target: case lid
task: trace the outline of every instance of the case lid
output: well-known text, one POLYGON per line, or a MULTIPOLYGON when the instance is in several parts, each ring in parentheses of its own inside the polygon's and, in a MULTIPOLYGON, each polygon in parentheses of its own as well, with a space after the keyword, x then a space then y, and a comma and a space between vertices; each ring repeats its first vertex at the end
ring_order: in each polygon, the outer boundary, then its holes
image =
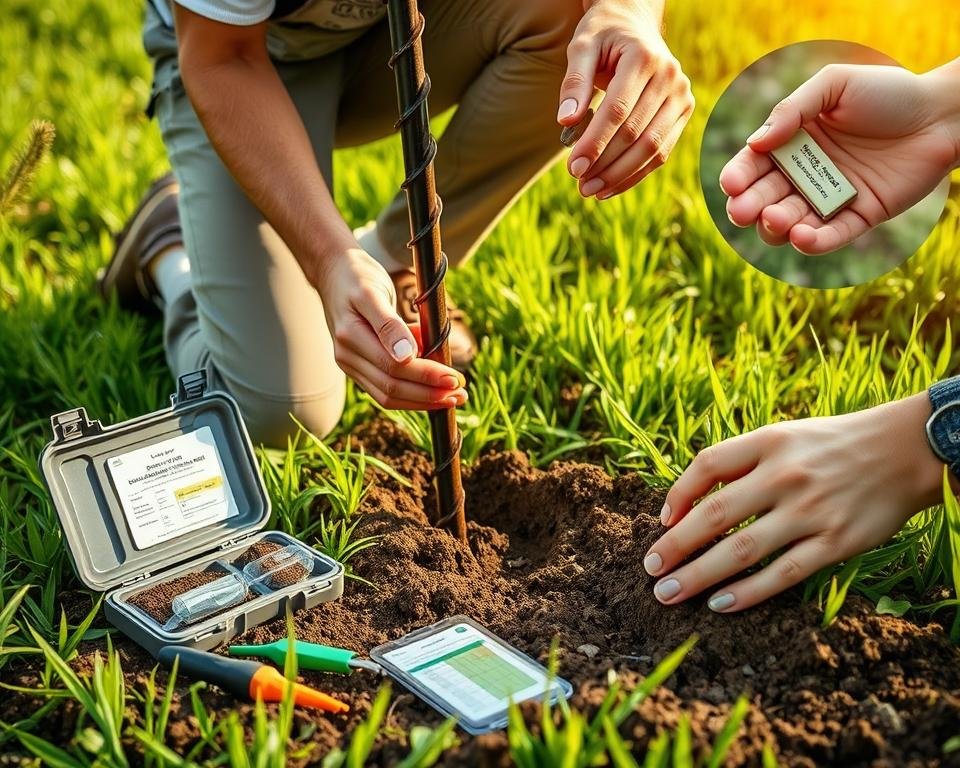
POLYGON ((171 407, 108 427, 89 419, 83 407, 52 416, 54 438, 40 454, 40 468, 61 523, 78 575, 88 587, 101 591, 142 578, 215 549, 264 528, 270 516, 270 504, 253 448, 234 399, 220 391, 206 392, 206 373, 201 371, 180 376, 177 393, 171 396, 171 407))

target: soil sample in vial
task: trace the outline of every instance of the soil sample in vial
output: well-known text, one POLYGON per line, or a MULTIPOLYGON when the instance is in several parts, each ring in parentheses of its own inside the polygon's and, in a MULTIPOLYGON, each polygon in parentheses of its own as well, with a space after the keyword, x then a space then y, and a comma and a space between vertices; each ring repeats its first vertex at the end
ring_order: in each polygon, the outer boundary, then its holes
POLYGON ((261 540, 250 546, 235 559, 230 570, 215 562, 202 570, 155 584, 127 598, 127 602, 145 613, 168 631, 191 624, 253 599, 257 593, 262 594, 291 586, 309 577, 314 568, 314 557, 307 548, 294 544, 286 546, 273 541, 261 540))
POLYGON ((219 565, 214 564, 203 570, 192 573, 166 581, 155 584, 127 598, 127 602, 141 610, 157 622, 162 625, 173 617, 173 602, 175 598, 193 590, 210 584, 226 575, 227 571, 219 565))
MULTIPOLYGON (((309 576, 313 568, 313 556, 303 547, 293 544, 284 547, 272 542, 258 542, 258 544, 273 544, 274 548, 257 558, 246 563, 243 568, 244 578, 252 585, 258 585, 272 590, 281 589, 293 585, 309 576)), ((250 550, 258 546, 254 545, 250 550)))

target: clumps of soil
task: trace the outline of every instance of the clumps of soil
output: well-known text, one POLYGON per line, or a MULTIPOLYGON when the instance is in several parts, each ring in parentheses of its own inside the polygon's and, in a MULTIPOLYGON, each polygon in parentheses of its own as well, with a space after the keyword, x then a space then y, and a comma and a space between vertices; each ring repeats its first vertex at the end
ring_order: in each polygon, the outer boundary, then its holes
MULTIPOLYGON (((176 597, 196 588, 210 583, 227 574, 227 570, 217 563, 213 563, 205 569, 153 585, 127 598, 127 602, 141 610, 162 625, 173 615, 172 602, 176 597)), ((310 575, 301 563, 294 563, 271 574, 265 585, 271 589, 281 589, 299 582, 310 575)), ((249 563, 262 557, 266 557, 282 549, 282 545, 273 541, 263 539, 256 542, 234 559, 233 565, 240 570, 249 563)), ((253 599, 255 595, 249 589, 242 603, 253 599)), ((268 557, 263 564, 265 571, 271 567, 271 562, 268 557)))
MULTIPOLYGON (((260 564, 260 573, 266 573, 281 565, 283 561, 270 556, 284 548, 281 544, 268 540, 260 540, 247 549, 243 554, 234 561, 235 566, 242 569, 246 565, 252 562, 263 558, 260 564)), ((263 582, 264 586, 274 590, 282 589, 293 585, 305 579, 309 575, 309 571, 301 562, 294 562, 270 573, 263 582)))
POLYGON ((174 598, 191 590, 210 583, 226 575, 227 571, 217 564, 213 564, 205 569, 166 581, 155 584, 127 598, 127 602, 143 611, 161 625, 173 616, 172 602, 174 598))
MULTIPOLYGON (((820 630, 821 613, 792 593, 743 614, 721 616, 708 610, 704 596, 676 607, 663 607, 652 595, 653 580, 642 570, 643 555, 662 532, 658 517, 664 499, 634 475, 613 479, 597 466, 558 462, 545 471, 533 468, 521 453, 486 456, 465 474, 470 546, 426 525, 430 464, 424 455, 396 448, 403 440, 381 424, 362 440, 415 483, 410 490, 382 478, 366 497, 358 535, 382 535, 381 546, 360 553, 353 562, 359 575, 374 582, 376 590, 349 584, 343 599, 297 615, 298 636, 304 640, 346 646, 359 652, 456 613, 469 615, 524 651, 545 662, 551 638, 559 638, 561 673, 575 684, 574 705, 592 712, 605 694, 609 669, 628 687, 637 684, 663 657, 694 633, 701 638, 673 678, 625 724, 624 733, 638 752, 663 728, 674 729, 683 713, 690 713, 696 747, 705 751, 719 732, 738 696, 746 694, 752 705, 728 763, 758 765, 764 744, 772 745, 782 765, 947 765, 941 746, 960 729, 960 651, 950 644, 939 625, 918 626, 907 620, 875 615, 869 602, 851 597, 834 626, 820 630)), ((354 713, 343 721, 326 721, 318 738, 325 748, 339 743, 365 710, 378 682, 355 674, 349 679, 310 675, 307 681, 326 686, 350 702, 354 713)), ((448 764, 502 761, 507 748, 503 733, 465 740, 461 748, 447 757, 448 764)), ((400 696, 390 723, 404 729, 418 722, 439 723, 437 715, 412 697, 400 696)), ((269 642, 285 634, 280 621, 247 632, 244 642, 269 642)), ((385 765, 404 753, 394 741, 385 742, 379 758, 385 765)))
MULTIPOLYGON (((684 712, 690 716, 695 748, 703 755, 718 734, 738 696, 745 695, 752 706, 728 757, 728 765, 758 765, 764 744, 771 744, 782 766, 915 766, 960 765, 960 755, 944 756, 941 746, 960 731, 960 653, 936 623, 920 626, 904 619, 876 615, 868 602, 851 597, 833 626, 820 630, 820 612, 793 593, 741 614, 715 615, 705 605, 706 595, 674 608, 660 605, 652 595, 653 580, 642 569, 643 554, 662 532, 658 518, 663 496, 632 475, 613 479, 597 466, 562 462, 540 471, 520 453, 487 455, 465 473, 469 546, 426 524, 431 463, 389 425, 381 423, 360 434, 367 452, 386 458, 414 484, 408 489, 380 475, 363 503, 357 536, 382 536, 380 545, 357 554, 350 564, 376 587, 348 581, 343 598, 295 615, 298 638, 367 652, 374 646, 456 613, 470 616, 525 652, 545 662, 552 637, 560 640, 560 673, 575 685, 574 705, 590 714, 598 707, 612 674, 630 689, 692 633, 701 638, 674 676, 639 707, 620 730, 639 754, 662 729, 673 730, 684 712)), ((367 711, 381 680, 359 671, 348 677, 306 672, 302 679, 350 703, 350 714, 329 717, 298 710, 294 733, 310 733, 317 747, 304 762, 317 763, 330 748, 343 745, 367 711)), ((371 764, 393 765, 408 750, 405 735, 414 724, 439 725, 441 717, 395 685, 394 703, 371 764)), ((460 732, 460 746, 444 754, 442 765, 507 765, 508 746, 503 732, 472 738, 460 732)), ((167 745, 179 753, 189 750, 200 737, 189 707, 188 680, 179 680, 167 745)), ((151 670, 153 661, 131 642, 117 641, 131 682, 151 670)), ((210 687, 200 694, 220 718, 237 709, 251 723, 251 708, 210 687)), ((266 643, 286 635, 282 618, 244 633, 236 642, 266 643)), ((94 646, 89 644, 77 664, 88 667, 94 646)), ((1 719, 13 721, 10 702, 0 706, 1 719)))

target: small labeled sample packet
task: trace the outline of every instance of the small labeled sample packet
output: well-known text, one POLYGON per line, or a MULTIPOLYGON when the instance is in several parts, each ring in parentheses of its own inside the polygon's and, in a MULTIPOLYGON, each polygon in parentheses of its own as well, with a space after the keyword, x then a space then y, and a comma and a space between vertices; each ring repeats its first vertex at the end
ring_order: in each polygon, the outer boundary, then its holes
POLYGON ((771 151, 770 155, 780 169, 824 221, 828 221, 856 199, 858 192, 825 152, 804 129, 800 129, 786 144, 771 151))
POLYGON ((369 655, 391 677, 443 714, 456 717, 464 731, 474 735, 506 727, 509 703, 536 699, 554 702, 572 695, 572 686, 568 681, 551 675, 545 667, 506 643, 466 616, 455 616, 373 649, 369 655))

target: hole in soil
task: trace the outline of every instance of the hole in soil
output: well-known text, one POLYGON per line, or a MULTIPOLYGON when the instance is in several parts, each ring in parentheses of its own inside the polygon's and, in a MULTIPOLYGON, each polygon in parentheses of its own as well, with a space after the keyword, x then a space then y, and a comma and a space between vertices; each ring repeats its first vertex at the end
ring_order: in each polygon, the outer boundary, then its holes
MULTIPOLYGON (((469 547, 423 524, 429 493, 429 462, 422 454, 398 449, 406 441, 390 424, 378 423, 362 435, 369 452, 388 445, 391 464, 415 483, 411 490, 379 480, 366 500, 359 535, 383 535, 381 546, 361 552, 354 562, 358 574, 374 582, 376 589, 350 584, 343 598, 304 614, 298 625, 301 638, 364 650, 456 613, 465 613, 543 662, 553 636, 560 637, 562 674, 575 684, 575 705, 588 708, 600 703, 610 668, 629 686, 694 632, 701 638, 668 686, 645 703, 624 733, 641 746, 662 727, 674 727, 682 710, 693 714, 695 740, 703 748, 715 737, 736 697, 746 693, 754 705, 745 723, 746 736, 733 747, 731 762, 757 761, 764 742, 774 743, 784 763, 844 765, 923 754, 935 759, 960 720, 960 654, 936 624, 921 628, 905 620, 876 615, 866 601, 853 597, 831 629, 819 630, 820 612, 791 593, 741 615, 719 616, 706 609, 706 594, 680 606, 664 607, 652 597, 653 580, 642 570, 642 556, 662 532, 658 517, 664 496, 633 476, 612 479, 598 466, 558 463, 545 472, 532 467, 520 452, 485 456, 464 475, 469 523, 469 547)), ((417 701, 396 706, 400 727, 437 718, 417 701)), ((489 748, 504 749, 505 737, 497 735, 468 741, 452 763, 489 748)), ((249 632, 246 641, 267 642, 283 635, 282 621, 249 632)), ((324 683, 357 700, 357 678, 347 682, 325 678, 324 683)), ((362 681, 372 693, 376 682, 362 681)))
MULTIPOLYGON (((630 688, 693 632, 701 639, 674 676, 623 725, 623 735, 640 749, 662 729, 674 729, 682 712, 690 713, 696 749, 705 749, 714 741, 738 695, 747 694, 752 708, 729 755, 729 764, 757 763, 764 743, 774 744, 782 765, 940 764, 943 744, 955 734, 960 717, 960 654, 938 625, 919 626, 903 619, 876 615, 868 602, 852 597, 833 626, 821 631, 818 608, 802 604, 796 591, 740 615, 716 616, 705 607, 706 595, 675 607, 661 606, 652 596, 652 581, 642 569, 642 555, 662 531, 658 517, 663 497, 636 477, 609 478, 599 467, 564 462, 538 471, 519 452, 486 456, 464 474, 470 514, 469 547, 426 525, 430 464, 392 425, 380 421, 359 433, 367 453, 385 458, 414 483, 411 489, 379 476, 362 506, 358 536, 382 535, 380 545, 360 552, 350 564, 376 587, 348 581, 343 598, 296 614, 298 638, 363 651, 451 615, 466 613, 521 650, 544 662, 552 637, 560 640, 560 673, 575 685, 574 706, 592 712, 603 697, 610 669, 630 688)), ((305 672, 304 681, 336 694, 351 705, 351 715, 318 719, 299 712, 300 723, 325 750, 340 745, 367 711, 380 680, 358 673, 346 678, 305 672)), ((437 725, 441 718, 416 699, 398 699, 373 763, 391 764, 407 753, 398 735, 418 723, 437 725)), ((447 765, 502 763, 507 739, 501 732, 474 739, 461 735, 462 745, 442 758, 447 765)), ((186 706, 173 720, 170 748, 187 749, 199 738, 186 706)), ((286 636, 283 619, 248 631, 235 642, 264 643, 286 636)), ((214 690, 206 690, 203 701, 224 715, 237 708, 245 718, 250 707, 214 690)), ((153 661, 127 641, 125 669, 131 678, 149 671, 153 661)), ((187 680, 177 685, 186 698, 187 680)))

